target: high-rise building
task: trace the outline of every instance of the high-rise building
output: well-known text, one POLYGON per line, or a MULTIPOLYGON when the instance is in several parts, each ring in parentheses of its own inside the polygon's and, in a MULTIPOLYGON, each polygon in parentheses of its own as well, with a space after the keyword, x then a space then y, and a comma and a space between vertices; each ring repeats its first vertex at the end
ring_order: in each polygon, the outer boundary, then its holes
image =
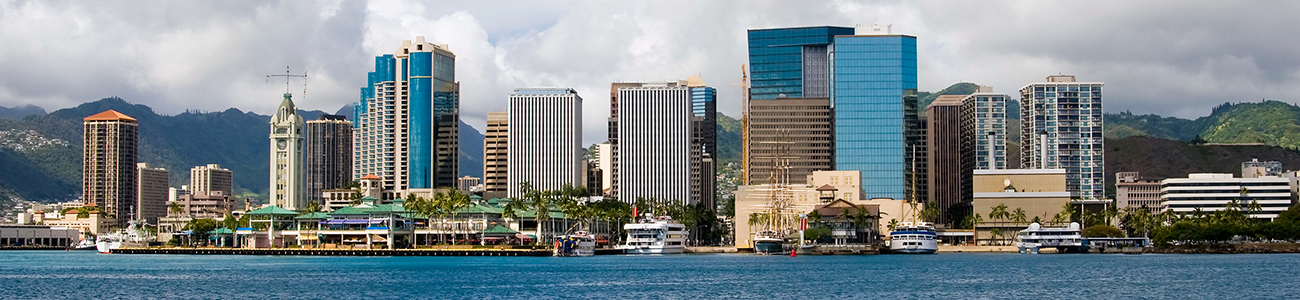
POLYGON ((169 193, 169 173, 166 169, 151 167, 145 163, 137 163, 137 170, 138 177, 137 182, 137 187, 138 195, 136 199, 134 217, 143 220, 147 223, 157 225, 158 218, 167 216, 167 204, 169 193))
POLYGON ((178 195, 191 194, 195 193, 204 194, 215 191, 219 191, 228 196, 233 195, 233 171, 223 168, 217 164, 209 164, 205 166, 198 166, 194 167, 190 170, 191 176, 190 184, 187 189, 182 189, 178 195))
POLYGON ((110 110, 84 118, 83 151, 82 198, 84 203, 97 205, 114 220, 109 222, 120 227, 133 211, 137 196, 137 168, 136 164, 139 138, 137 120, 114 110, 110 110))
POLYGON ((805 184, 809 175, 816 171, 833 170, 832 139, 832 115, 829 98, 780 98, 768 100, 749 100, 749 117, 748 121, 750 146, 748 150, 749 164, 744 185, 775 184, 779 182, 778 169, 787 169, 789 174, 788 183, 793 184, 805 184))
POLYGON ((1281 161, 1260 161, 1257 159, 1252 159, 1251 161, 1242 163, 1241 173, 1243 178, 1256 178, 1266 176, 1281 176, 1283 172, 1281 161))
POLYGON ((510 189, 508 175, 508 155, 509 119, 509 112, 489 112, 487 118, 484 137, 484 193, 483 197, 489 199, 507 196, 510 189))
POLYGON ((1134 208, 1142 208, 1154 212, 1158 212, 1162 210, 1160 193, 1161 185, 1161 180, 1141 177, 1138 172, 1117 172, 1115 185, 1116 189, 1115 204, 1119 209, 1134 208))
POLYGON ((705 86, 690 86, 692 105, 692 147, 697 149, 692 151, 691 176, 702 180, 692 180, 692 196, 707 208, 714 209, 716 205, 716 173, 717 151, 716 130, 717 126, 716 115, 716 89, 705 86))
POLYGON ((1292 205, 1289 178, 1270 176, 1251 178, 1234 178, 1232 173, 1194 173, 1185 178, 1171 178, 1162 180, 1159 194, 1163 210, 1190 216, 1198 211, 1210 212, 1221 211, 1235 204, 1248 218, 1273 220, 1292 205), (1258 205, 1259 210, 1248 210, 1247 207, 1258 205))
POLYGON ((428 43, 422 36, 413 41, 404 41, 393 53, 376 57, 374 70, 368 74, 367 86, 361 89, 361 100, 354 104, 354 178, 371 174, 383 178, 385 187, 401 193, 410 190, 430 191, 435 188, 453 187, 457 184, 459 104, 459 84, 455 79, 455 56, 447 46, 428 43))
POLYGON ((526 182, 535 190, 558 190, 565 184, 576 186, 585 185, 583 175, 586 165, 581 152, 582 126, 582 98, 572 88, 520 88, 509 96, 509 120, 508 151, 510 161, 507 165, 509 197, 521 197, 523 191, 517 187, 526 182))
POLYGON ((598 167, 601 172, 601 183, 602 190, 600 191, 601 195, 608 195, 608 191, 611 187, 613 182, 613 144, 606 142, 598 145, 597 154, 598 167))
POLYGON ((315 120, 307 121, 305 128, 305 192, 306 202, 314 202, 320 205, 324 205, 323 190, 338 189, 347 187, 353 179, 352 169, 353 165, 352 142, 352 123, 343 116, 326 114, 315 120))
POLYGON ((964 153, 968 162, 973 164, 973 170, 1008 169, 1006 144, 1007 134, 1006 114, 1008 101, 1010 97, 1004 94, 993 93, 991 87, 981 86, 976 93, 969 95, 962 99, 962 122, 963 138, 969 139, 972 147, 972 151, 964 153))
POLYGON ((962 143, 967 140, 963 135, 962 126, 962 95, 940 95, 925 110, 927 126, 927 157, 928 200, 931 205, 936 205, 940 212, 937 223, 942 224, 950 224, 960 221, 962 216, 967 216, 972 194, 972 169, 965 162, 965 147, 962 143))
POLYGON ((269 187, 271 204, 285 209, 292 210, 304 209, 306 205, 305 200, 303 174, 303 119, 298 115, 289 93, 285 93, 284 98, 279 107, 276 114, 271 117, 270 126, 270 183, 269 187))
POLYGON ((1065 169, 1067 173, 1067 188, 1073 199, 1100 199, 1104 197, 1104 189, 1102 88, 1104 84, 1100 82, 1076 82, 1074 75, 1053 75, 1047 77, 1046 82, 1031 83, 1020 89, 1021 103, 1021 167, 1028 169, 1065 169))
POLYGON ((914 148, 920 140, 915 91, 917 83, 916 37, 893 33, 878 26, 870 28, 858 28, 853 35, 839 35, 834 38, 833 52, 833 89, 832 96, 835 115, 835 162, 837 170, 861 170, 863 191, 870 197, 884 197, 896 199, 914 199, 910 192, 913 166, 917 163, 911 153, 924 150, 914 148))
POLYGON ((751 85, 750 100, 774 99, 782 97, 801 98, 831 98, 832 54, 836 36, 854 35, 855 28, 822 26, 824 27, 811 27, 762 29, 747 30, 748 46, 751 73, 750 79, 751 85))
POLYGON ((632 202, 639 198, 651 198, 674 201, 684 204, 699 204, 703 193, 714 193, 703 190, 707 184, 701 184, 703 180, 715 181, 715 177, 703 178, 705 171, 699 169, 709 167, 701 162, 706 146, 697 143, 695 130, 698 130, 693 107, 695 101, 692 92, 702 88, 707 88, 699 78, 693 76, 685 80, 670 82, 628 83, 616 83, 611 87, 617 91, 610 101, 615 110, 610 114, 617 117, 610 126, 618 130, 610 136, 614 157, 615 178, 611 191, 612 196, 626 202, 632 202))

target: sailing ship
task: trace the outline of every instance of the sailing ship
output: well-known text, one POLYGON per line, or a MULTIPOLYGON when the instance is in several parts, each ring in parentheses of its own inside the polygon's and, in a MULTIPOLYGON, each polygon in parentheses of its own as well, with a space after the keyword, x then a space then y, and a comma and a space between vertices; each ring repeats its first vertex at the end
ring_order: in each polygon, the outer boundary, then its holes
POLYGON ((912 183, 912 196, 907 200, 908 206, 905 206, 903 216, 904 220, 912 219, 892 228, 890 234, 890 239, 887 243, 890 253, 909 254, 934 254, 938 248, 937 236, 933 224, 926 222, 916 222, 917 210, 915 170, 915 145, 912 149, 913 154, 912 183))

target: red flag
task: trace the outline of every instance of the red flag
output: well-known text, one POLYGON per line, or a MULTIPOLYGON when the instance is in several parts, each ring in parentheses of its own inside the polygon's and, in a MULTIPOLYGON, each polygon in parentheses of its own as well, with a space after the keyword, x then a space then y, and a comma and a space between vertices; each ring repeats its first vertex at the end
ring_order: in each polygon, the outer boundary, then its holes
POLYGON ((638 212, 637 207, 634 206, 633 209, 632 215, 635 219, 638 215, 638 212))

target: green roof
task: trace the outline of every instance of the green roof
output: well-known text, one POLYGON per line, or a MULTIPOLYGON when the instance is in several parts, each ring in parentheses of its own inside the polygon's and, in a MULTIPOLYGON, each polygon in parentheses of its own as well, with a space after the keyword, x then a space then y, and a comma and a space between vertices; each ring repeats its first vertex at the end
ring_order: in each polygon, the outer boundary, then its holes
POLYGON ((408 212, 404 207, 400 205, 390 204, 386 204, 382 205, 377 205, 367 210, 370 214, 389 213, 404 213, 408 212))
POLYGON ((519 232, 511 229, 500 225, 497 225, 494 227, 486 230, 481 233, 488 234, 515 234, 519 232))
POLYGON ((378 199, 371 196, 366 196, 364 197, 363 197, 359 200, 376 200, 378 199))
POLYGON ((486 205, 476 205, 478 204, 457 210, 456 213, 461 214, 475 214, 480 213, 501 214, 504 209, 486 205))
POLYGON ((208 234, 232 234, 235 233, 231 230, 227 228, 222 227, 215 230, 209 231, 208 234))
POLYGON ((368 215, 368 208, 359 208, 355 206, 351 206, 347 207, 341 208, 330 213, 330 215, 368 215))
POLYGON ((297 217, 294 219, 299 219, 301 220, 306 219, 310 220, 311 219, 329 219, 331 218, 330 214, 329 214, 322 212, 314 212, 312 213, 304 214, 297 217))
POLYGON ((259 209, 246 213, 248 215, 286 215, 297 216, 299 213, 276 206, 270 206, 259 209))
MULTIPOLYGON (((521 218, 536 218, 536 213, 532 210, 522 210, 515 213, 521 218)), ((562 219, 566 216, 561 212, 551 211, 549 215, 551 219, 562 219)))

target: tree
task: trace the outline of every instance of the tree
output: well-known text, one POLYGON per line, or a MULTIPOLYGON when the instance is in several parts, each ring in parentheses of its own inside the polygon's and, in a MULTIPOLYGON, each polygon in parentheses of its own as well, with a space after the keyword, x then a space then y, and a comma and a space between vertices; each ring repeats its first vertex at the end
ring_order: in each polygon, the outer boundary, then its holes
POLYGON ((999 205, 992 207, 990 212, 988 216, 994 221, 999 222, 1009 216, 1009 214, 1007 211, 1007 206, 1004 204, 999 204, 999 205))
POLYGON ((1107 225, 1096 225, 1085 228, 1082 232, 1082 237, 1102 237, 1121 238, 1126 236, 1123 231, 1117 228, 1107 225))
POLYGON ((199 240, 206 240, 209 232, 216 229, 218 225, 218 221, 211 219, 198 219, 191 222, 184 227, 183 230, 188 230, 192 231, 191 236, 199 237, 199 240))
POLYGON ((307 213, 311 213, 320 212, 321 208, 319 203, 315 201, 309 201, 309 202, 306 207, 306 211, 307 213))
POLYGON ((1001 242, 999 237, 1002 235, 1001 229, 996 227, 989 230, 991 236, 990 243, 991 245, 993 241, 993 240, 997 240, 1001 242))
MULTIPOLYGON (((469 196, 459 191, 455 188, 450 189, 445 191, 445 199, 444 208, 451 213, 453 222, 456 222, 456 216, 458 211, 469 207, 474 204, 470 200, 469 196)), ((452 232, 453 245, 455 244, 456 234, 457 230, 452 232)), ((458 225, 456 229, 460 229, 458 225)))
POLYGON ((1018 207, 1013 212, 1010 217, 1013 222, 1018 225, 1020 224, 1024 224, 1028 222, 1026 211, 1018 207))
POLYGON ((1208 142, 1204 139, 1198 134, 1190 141, 1190 144, 1195 145, 1202 145, 1208 142))
MULTIPOLYGON (((169 203, 169 212, 177 216, 181 216, 181 215, 184 211, 184 210, 181 205, 177 202, 173 202, 169 203)), ((82 217, 79 213, 77 217, 82 217)))
POLYGON ((809 222, 811 224, 810 227, 816 226, 816 224, 820 223, 823 217, 818 210, 815 209, 811 211, 806 215, 809 222))
POLYGON ((927 203, 920 213, 920 216, 923 221, 933 223, 939 218, 940 212, 936 203, 927 203))

